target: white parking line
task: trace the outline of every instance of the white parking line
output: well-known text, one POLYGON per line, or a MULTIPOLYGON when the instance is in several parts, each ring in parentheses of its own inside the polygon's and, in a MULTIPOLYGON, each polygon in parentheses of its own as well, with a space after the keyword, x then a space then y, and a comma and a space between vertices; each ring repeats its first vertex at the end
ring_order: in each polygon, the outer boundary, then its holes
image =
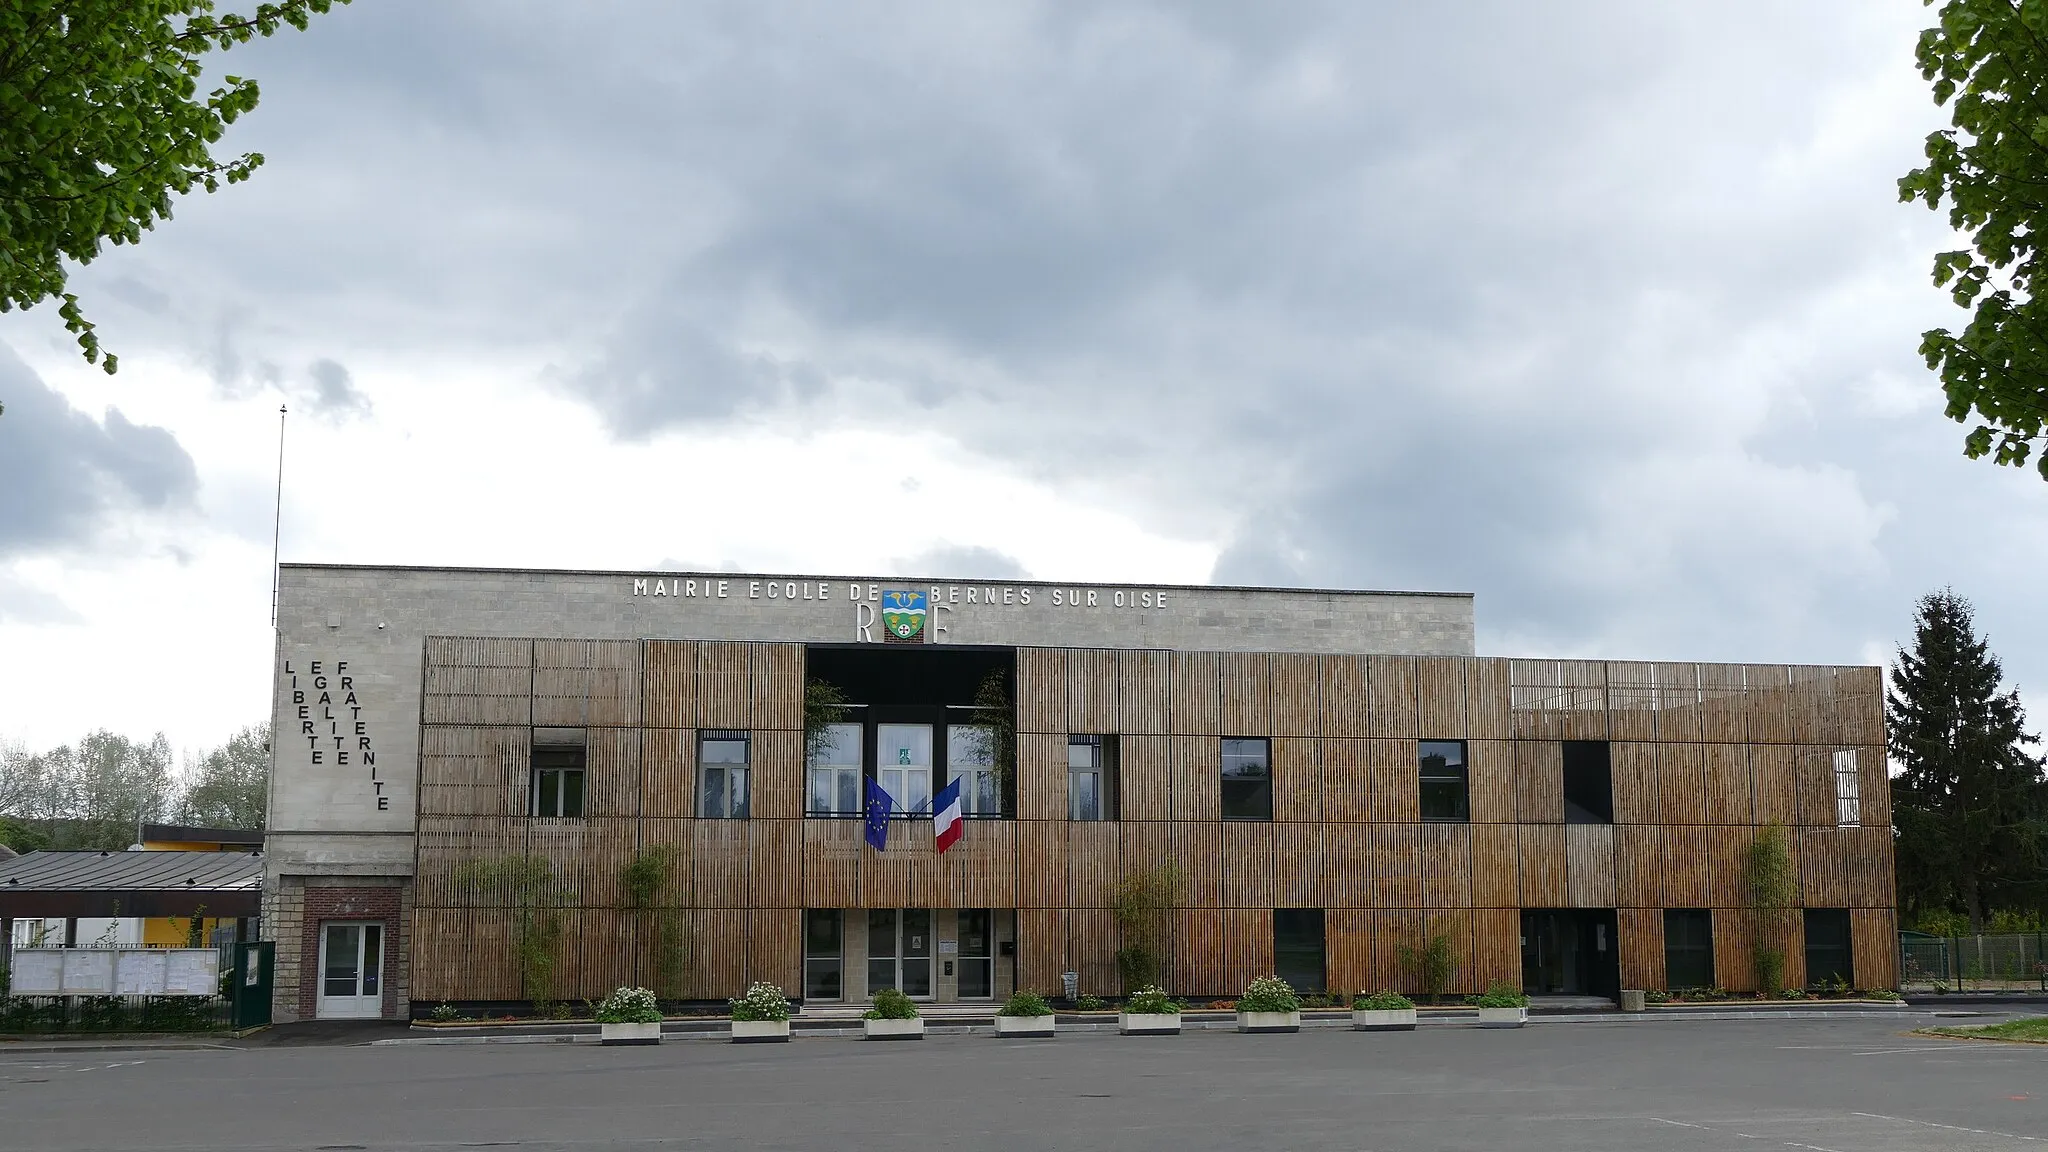
POLYGON ((1984 1135, 1991 1135, 2005 1138, 2038 1143, 2048 1143, 2042 1138, 1998 1131, 1977 1129, 1886 1115, 1855 1112, 1850 1115, 1882 1119, 1940 1129, 1984 1135))

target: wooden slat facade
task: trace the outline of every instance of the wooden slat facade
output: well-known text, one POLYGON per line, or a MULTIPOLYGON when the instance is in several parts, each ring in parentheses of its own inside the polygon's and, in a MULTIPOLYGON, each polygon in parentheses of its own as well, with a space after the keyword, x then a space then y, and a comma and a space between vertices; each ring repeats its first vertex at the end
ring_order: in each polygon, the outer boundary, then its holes
POLYGON ((690 994, 723 999, 757 978, 800 987, 803 908, 1015 908, 1018 983, 1051 992, 1069 970, 1093 993, 1116 992, 1114 890, 1123 876, 1171 862, 1186 879, 1164 969, 1169 988, 1185 996, 1228 996, 1273 967, 1273 909, 1324 908, 1326 975, 1333 989, 1409 987, 1398 949, 1438 933, 1453 940, 1456 992, 1521 978, 1520 919, 1523 908, 1615 909, 1623 985, 1658 987, 1664 978, 1663 910, 1712 909, 1718 980, 1732 989, 1751 981, 1741 866, 1760 825, 1786 826, 1805 906, 1851 910, 1858 983, 1878 987, 1897 980, 1880 681, 1873 669, 1029 648, 1016 650, 1019 752, 1011 820, 971 821, 953 852, 935 856, 930 824, 897 822, 884 853, 865 846, 859 819, 805 819, 802 645, 678 640, 635 642, 438 638, 428 641, 422 707, 411 985, 416 1000, 518 999, 506 895, 462 883, 466 862, 525 855, 546 862, 568 927, 557 996, 600 997, 613 981, 644 980, 651 912, 627 907, 619 876, 640 851, 671 850, 675 877, 665 898, 687 917, 690 994), (531 725, 585 730, 586 814, 576 821, 527 818, 531 725), (696 734, 712 727, 752 732, 751 819, 698 819, 696 734), (1221 737, 1271 738, 1273 820, 1222 821, 1218 769, 1221 737), (1561 740, 1610 740, 1615 824, 1564 824, 1561 740), (1116 735, 1113 821, 1067 821, 1067 735, 1116 735), (1465 741, 1470 823, 1424 823, 1419 805, 1417 740, 1465 741), (1862 802, 1857 826, 1838 827, 1833 755, 1855 749, 1862 802))

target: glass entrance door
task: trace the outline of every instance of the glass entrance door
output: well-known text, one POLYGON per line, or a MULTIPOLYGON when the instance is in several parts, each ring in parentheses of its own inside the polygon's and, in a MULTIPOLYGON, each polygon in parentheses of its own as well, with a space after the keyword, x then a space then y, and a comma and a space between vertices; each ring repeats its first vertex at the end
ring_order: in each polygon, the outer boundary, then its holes
POLYGON ((321 926, 319 963, 320 982, 315 1015, 323 1019, 358 1018, 377 1018, 382 1016, 381 972, 383 957, 383 925, 379 923, 347 922, 327 922, 321 926))
POLYGON ((963 909, 958 912, 958 977, 957 993, 960 999, 993 998, 993 956, 991 914, 988 909, 963 909))
POLYGON ((912 998, 927 999, 932 996, 932 914, 930 909, 871 909, 868 914, 868 995, 882 988, 896 988, 912 998))

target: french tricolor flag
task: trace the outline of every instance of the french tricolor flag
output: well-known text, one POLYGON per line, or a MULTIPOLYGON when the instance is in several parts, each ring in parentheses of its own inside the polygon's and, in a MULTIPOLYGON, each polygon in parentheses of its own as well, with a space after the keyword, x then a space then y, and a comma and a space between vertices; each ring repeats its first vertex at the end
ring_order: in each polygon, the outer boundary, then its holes
POLYGON ((942 854, 959 840, 963 828, 961 794, 961 778, 956 777, 940 790, 934 800, 934 822, 936 851, 942 854))

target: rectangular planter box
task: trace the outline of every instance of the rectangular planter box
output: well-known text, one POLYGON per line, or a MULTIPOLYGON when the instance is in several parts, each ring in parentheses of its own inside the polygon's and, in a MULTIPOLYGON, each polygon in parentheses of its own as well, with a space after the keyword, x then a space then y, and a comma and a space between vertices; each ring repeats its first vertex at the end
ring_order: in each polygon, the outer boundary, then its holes
POLYGON ((1181 1019, 1178 1013, 1149 1014, 1145 1013, 1119 1013, 1119 1032, 1124 1035, 1178 1035, 1181 1030, 1181 1019))
POLYGON ((661 1023, 604 1023, 600 1025, 601 1045, 642 1045, 659 1044, 661 1037, 661 1023))
POLYGON ((909 1019, 863 1019, 864 1038, 871 1040, 900 1040, 923 1039, 925 1032, 924 1020, 920 1017, 909 1019))
POLYGON ((790 1037, 790 1022, 786 1020, 776 1021, 752 1021, 732 1020, 731 1025, 731 1040, 735 1043, 787 1042, 790 1037))
POLYGON ((1236 1014, 1237 1031, 1241 1033, 1292 1033, 1300 1031, 1301 1017, 1299 1011, 1291 1012, 1240 1012, 1236 1014))
POLYGON ((1409 1008, 1394 1010, 1353 1010, 1352 1015, 1353 1028, 1357 1030, 1370 1031, 1415 1030, 1417 1021, 1416 1009, 1409 1008))
POLYGON ((1527 1007, 1505 1008, 1491 1008, 1481 1007, 1479 1011, 1479 1026, 1485 1028, 1520 1028, 1527 1021, 1527 1007))
POLYGON ((1051 1015, 1031 1017, 997 1015, 994 1019, 996 1035, 1035 1037, 1051 1037, 1055 1035, 1055 1017, 1051 1015))

